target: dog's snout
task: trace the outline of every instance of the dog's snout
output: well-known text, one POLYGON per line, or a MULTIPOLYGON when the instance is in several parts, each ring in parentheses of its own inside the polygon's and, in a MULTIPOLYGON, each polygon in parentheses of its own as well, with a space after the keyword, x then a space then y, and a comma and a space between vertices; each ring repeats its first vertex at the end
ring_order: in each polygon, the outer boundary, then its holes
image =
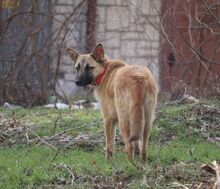
POLYGON ((77 86, 79 86, 83 87, 88 85, 92 83, 92 78, 90 74, 91 73, 83 73, 79 75, 75 78, 75 81, 74 81, 77 86))
POLYGON ((79 79, 76 79, 75 82, 76 85, 80 85, 80 83, 81 83, 79 79))

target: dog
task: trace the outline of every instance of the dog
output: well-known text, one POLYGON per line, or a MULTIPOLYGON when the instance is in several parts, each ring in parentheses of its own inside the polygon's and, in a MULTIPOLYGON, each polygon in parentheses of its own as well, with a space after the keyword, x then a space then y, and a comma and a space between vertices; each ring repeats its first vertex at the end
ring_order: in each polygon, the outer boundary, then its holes
POLYGON ((89 85, 93 86, 95 95, 99 102, 104 121, 106 141, 105 156, 107 160, 112 156, 115 137, 115 124, 118 123, 121 135, 122 135, 125 145, 125 150, 130 158, 134 158, 134 152, 138 151, 142 160, 146 162, 147 155, 147 151, 150 133, 154 116, 155 108, 157 101, 157 85, 149 69, 143 66, 131 65, 127 64, 120 60, 109 59, 109 58, 104 52, 103 44, 98 44, 90 54, 80 54, 72 48, 65 49, 73 61, 76 74, 75 84, 78 86, 85 87, 89 85))

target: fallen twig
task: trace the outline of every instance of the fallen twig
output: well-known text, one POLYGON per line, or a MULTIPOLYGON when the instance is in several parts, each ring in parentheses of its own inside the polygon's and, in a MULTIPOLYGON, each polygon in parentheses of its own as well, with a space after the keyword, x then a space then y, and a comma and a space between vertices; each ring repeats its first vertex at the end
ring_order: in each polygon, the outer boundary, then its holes
POLYGON ((45 141, 49 141, 61 135, 69 132, 75 130, 83 128, 87 126, 87 124, 77 127, 71 128, 63 131, 53 136, 52 136, 45 141))
POLYGON ((69 172, 71 177, 71 184, 73 184, 75 179, 75 176, 70 167, 70 166, 67 165, 63 163, 61 163, 58 165, 55 164, 56 167, 59 168, 63 168, 69 172))
POLYGON ((53 158, 48 169, 50 169, 53 163, 60 151, 62 146, 60 145, 59 149, 56 151, 56 153, 53 158))
POLYGON ((25 154, 25 157, 34 147, 39 146, 42 144, 45 144, 55 150, 59 152, 59 150, 57 150, 57 148, 50 144, 48 142, 57 137, 61 135, 71 131, 74 130, 75 130, 86 127, 87 126, 86 124, 78 127, 71 128, 61 132, 45 140, 42 140, 39 135, 32 130, 31 129, 27 129, 30 131, 39 139, 35 145, 29 148, 25 154))
MULTIPOLYGON (((40 136, 35 132, 32 130, 28 128, 25 128, 34 134, 38 139, 41 143, 45 144, 54 150, 58 151, 57 150, 57 148, 53 146, 46 141, 42 140, 40 136)), ((39 144, 39 143, 38 142, 38 144, 39 144)))

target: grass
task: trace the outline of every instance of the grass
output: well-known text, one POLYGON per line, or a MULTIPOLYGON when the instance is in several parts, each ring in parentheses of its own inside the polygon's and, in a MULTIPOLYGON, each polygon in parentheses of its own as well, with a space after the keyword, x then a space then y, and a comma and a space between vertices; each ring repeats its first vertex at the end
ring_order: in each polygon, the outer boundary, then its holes
MULTIPOLYGON (((215 160, 220 161, 220 149, 218 145, 212 142, 208 142, 203 133, 210 130, 200 130, 200 126, 208 121, 213 124, 219 121, 215 114, 211 114, 205 118, 194 109, 202 104, 194 104, 190 105, 163 106, 157 110, 157 115, 151 135, 150 140, 148 163, 143 165, 137 160, 134 161, 144 169, 139 170, 135 168, 122 151, 120 145, 116 147, 116 151, 110 161, 104 160, 104 143, 98 144, 91 150, 87 150, 84 146, 78 146, 71 148, 60 147, 58 152, 46 146, 36 146, 32 148, 28 145, 22 143, 12 134, 6 143, 0 147, 0 188, 58 188, 100 188, 107 186, 114 188, 171 188, 172 182, 180 182, 184 184, 189 184, 189 182, 198 181, 201 179, 201 171, 199 167, 204 163, 209 163, 215 160), (186 180, 186 175, 190 175, 190 179, 186 180), (74 180, 72 185, 70 180, 74 180)), ((6 127, 7 121, 13 118, 19 125, 24 125, 31 128, 41 137, 50 136, 55 133, 59 133, 67 129, 85 126, 68 132, 68 136, 75 137, 80 133, 87 133, 98 138, 104 135, 102 119, 100 112, 91 110, 80 110, 76 111, 66 110, 47 109, 40 107, 30 109, 20 109, 12 110, 0 108, 0 136, 3 136, 4 127, 6 127)), ((220 136, 218 129, 214 130, 214 126, 210 131, 211 136, 220 136)), ((34 140, 36 136, 29 133, 29 141, 34 140)), ((203 102, 210 105, 211 103, 203 102)))

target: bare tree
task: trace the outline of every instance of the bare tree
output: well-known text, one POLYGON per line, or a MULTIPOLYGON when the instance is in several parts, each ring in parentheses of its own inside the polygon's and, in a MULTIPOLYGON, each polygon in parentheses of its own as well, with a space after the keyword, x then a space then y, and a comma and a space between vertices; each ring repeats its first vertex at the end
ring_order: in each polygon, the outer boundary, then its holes
POLYGON ((20 0, 20 4, 10 4, 11 1, 3 1, 1 5, 0 26, 0 71, 1 75, 0 80, 0 101, 1 103, 6 101, 27 106, 31 106, 37 104, 42 104, 46 102, 50 93, 55 94, 55 88, 56 82, 59 72, 62 54, 66 46, 66 38, 68 33, 73 31, 68 26, 69 22, 73 24, 80 14, 82 6, 86 3, 83 0, 76 5, 71 13, 62 20, 56 18, 57 14, 55 13, 53 8, 57 1, 46 0, 44 1, 34 0, 29 2, 20 0), (58 23, 59 27, 53 28, 52 23, 58 23))
POLYGON ((164 41, 162 41, 163 49, 161 56, 162 58, 162 69, 165 70, 162 77, 165 87, 168 82, 170 85, 170 89, 179 79, 185 82, 193 94, 198 95, 219 95, 220 67, 220 57, 218 52, 220 47, 219 28, 219 9, 220 7, 218 1, 212 0, 211 1, 199 0, 194 1, 192 0, 184 2, 176 0, 174 1, 167 1, 163 3, 161 22, 161 29, 164 41))

